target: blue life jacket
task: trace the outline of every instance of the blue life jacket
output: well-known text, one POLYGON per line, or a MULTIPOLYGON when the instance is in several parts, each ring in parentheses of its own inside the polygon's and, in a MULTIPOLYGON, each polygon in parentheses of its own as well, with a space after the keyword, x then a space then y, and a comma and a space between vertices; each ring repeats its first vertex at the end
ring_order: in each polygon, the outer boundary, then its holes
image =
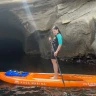
POLYGON ((62 36, 60 33, 57 33, 53 39, 52 44, 54 48, 54 51, 56 51, 58 47, 59 43, 63 44, 62 43, 62 36), (60 37, 58 37, 59 34, 60 37), (60 42, 58 42, 59 40, 60 42), (60 41, 60 40, 61 40, 61 41, 60 41))
POLYGON ((9 76, 23 76, 23 77, 28 75, 29 72, 26 72, 14 70, 10 70, 4 73, 6 74, 4 75, 9 76))

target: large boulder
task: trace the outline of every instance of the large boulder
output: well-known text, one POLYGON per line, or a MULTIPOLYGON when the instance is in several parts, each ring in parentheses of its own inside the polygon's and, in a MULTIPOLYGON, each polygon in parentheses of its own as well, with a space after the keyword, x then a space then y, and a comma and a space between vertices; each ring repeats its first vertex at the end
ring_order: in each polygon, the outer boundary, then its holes
POLYGON ((68 56, 72 57, 73 56, 82 55, 90 53, 95 53, 96 49, 96 41, 95 37, 96 31, 96 24, 95 26, 96 18, 96 0, 8 0, 4 1, 2 0, 1 5, 2 5, 1 7, 2 9, 6 9, 16 15, 18 19, 24 27, 26 29, 25 44, 24 48, 26 53, 29 53, 35 50, 36 51, 39 47, 39 52, 40 52, 42 57, 49 57, 50 55, 50 45, 48 39, 48 38, 51 34, 50 29, 51 29, 53 25, 57 25, 59 28, 62 34, 63 38, 63 45, 62 49, 59 54, 60 57, 68 56), (32 44, 33 46, 32 41, 35 45, 36 42, 36 47, 38 44, 38 48, 33 48, 32 44))

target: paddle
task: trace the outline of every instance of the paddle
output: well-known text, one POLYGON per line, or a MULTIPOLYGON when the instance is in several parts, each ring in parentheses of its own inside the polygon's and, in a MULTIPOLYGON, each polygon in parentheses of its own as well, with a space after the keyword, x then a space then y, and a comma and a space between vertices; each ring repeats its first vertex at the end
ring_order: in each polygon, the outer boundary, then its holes
MULTIPOLYGON (((58 67, 62 80, 62 81, 64 85, 65 88, 65 84, 64 79, 62 75, 62 74, 58 61, 57 57, 55 56, 56 61, 58 65, 58 67)), ((52 47, 53 53, 55 51, 51 40, 50 41, 52 47)))

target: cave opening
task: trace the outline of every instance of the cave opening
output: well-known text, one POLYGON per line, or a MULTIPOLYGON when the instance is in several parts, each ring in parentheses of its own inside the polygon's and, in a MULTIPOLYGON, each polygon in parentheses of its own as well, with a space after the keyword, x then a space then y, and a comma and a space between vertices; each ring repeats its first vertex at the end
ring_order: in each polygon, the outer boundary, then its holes
MULTIPOLYGON (((37 60, 37 56, 36 59, 34 56, 34 58, 30 56, 30 59, 27 55, 25 51, 26 51, 27 48, 28 52, 32 50, 39 50, 39 47, 36 41, 36 37, 34 36, 36 36, 38 32, 36 33, 35 31, 31 36, 30 34, 29 38, 25 38, 27 37, 27 30, 26 30, 21 22, 17 16, 13 13, 6 10, 7 11, 4 11, 0 12, 0 71, 6 71, 10 69, 23 70, 37 70, 37 66, 40 62, 38 64, 37 60)), ((38 59, 39 61, 39 56, 38 59)))
POLYGON ((23 31, 24 30, 19 20, 15 15, 8 11, 2 11, 4 12, 0 12, 0 60, 7 59, 5 58, 9 59, 9 57, 14 57, 14 58, 22 56, 24 53, 25 35, 23 31))

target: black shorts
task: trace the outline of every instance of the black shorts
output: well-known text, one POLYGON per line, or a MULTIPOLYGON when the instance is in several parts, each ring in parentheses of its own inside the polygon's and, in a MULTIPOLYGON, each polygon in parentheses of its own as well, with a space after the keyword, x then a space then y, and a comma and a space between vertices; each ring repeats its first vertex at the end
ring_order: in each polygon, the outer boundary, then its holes
POLYGON ((51 59, 56 59, 54 55, 54 52, 51 52, 51 59))

